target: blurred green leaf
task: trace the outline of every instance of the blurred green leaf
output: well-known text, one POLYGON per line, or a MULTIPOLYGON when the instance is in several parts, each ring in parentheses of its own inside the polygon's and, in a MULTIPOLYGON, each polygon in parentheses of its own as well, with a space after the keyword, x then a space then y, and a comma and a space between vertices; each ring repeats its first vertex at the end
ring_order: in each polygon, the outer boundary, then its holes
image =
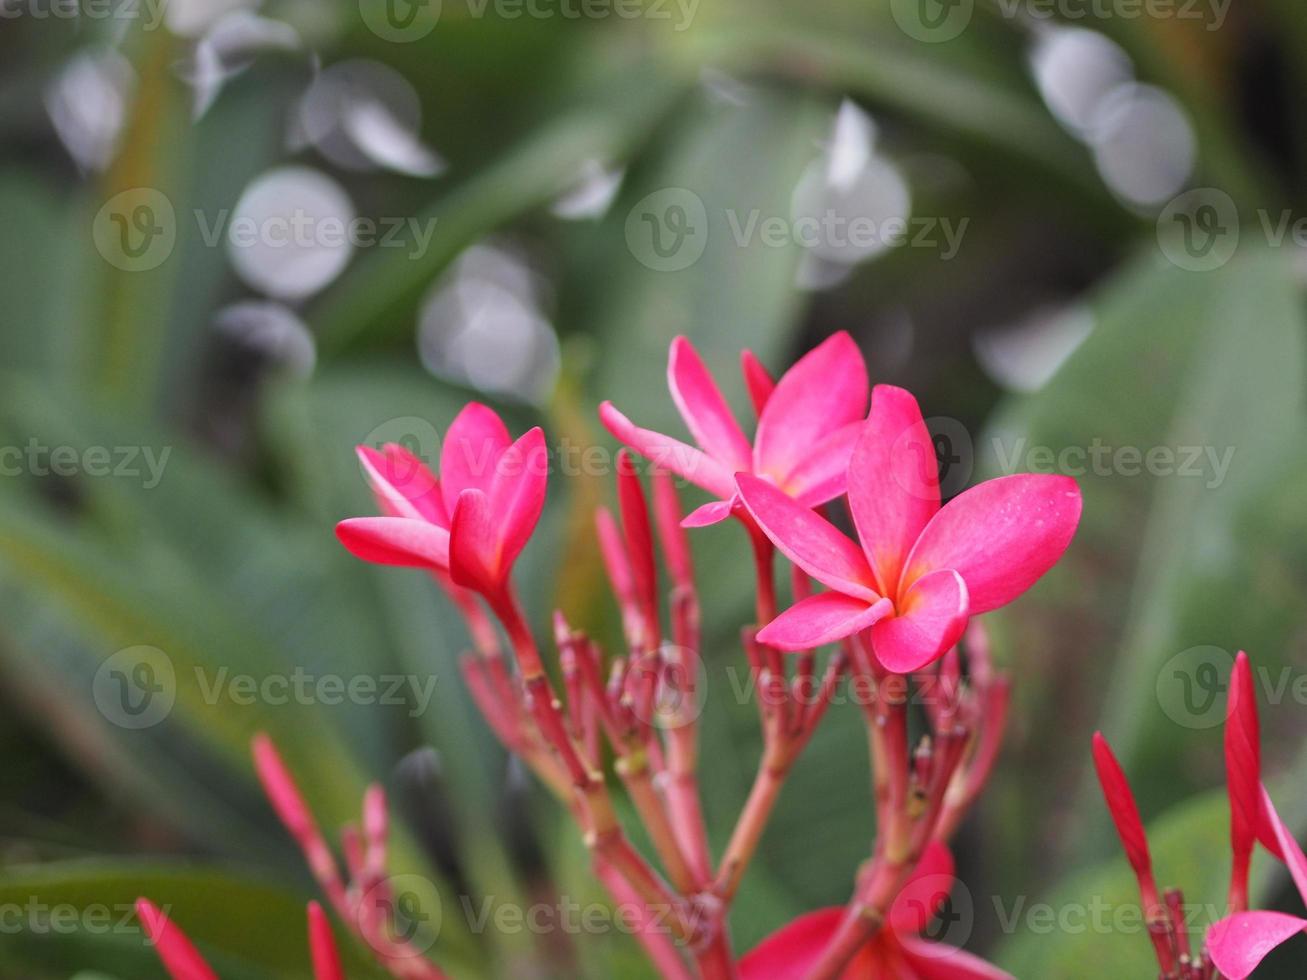
POLYGON ((1008 864, 1030 848, 1031 820, 1037 821, 1036 839, 1074 863, 1105 853, 1105 833, 1083 833, 1093 788, 1083 761, 1093 729, 1102 726, 1138 782, 1142 805, 1155 811, 1184 798, 1219 774, 1219 714, 1209 723, 1187 718, 1166 665, 1185 651, 1199 646, 1252 652, 1255 662, 1272 671, 1282 665, 1301 610, 1298 585, 1307 579, 1307 567, 1282 561, 1278 529, 1250 524, 1303 446, 1303 324, 1299 291, 1286 256, 1248 248, 1222 269, 1201 274, 1184 271, 1146 253, 1095 301, 1095 331, 1042 392, 1014 400, 997 416, 977 454, 989 471, 1027 470, 1060 458, 1089 471, 1079 477, 1086 503, 1081 528, 1065 560, 1028 596, 996 615, 1002 651, 1012 659, 1018 687, 1018 739, 1004 766, 1001 818, 1008 840, 1008 864), (1157 449, 1173 453, 1149 474, 1143 459, 1157 449), (1107 447, 1096 464, 1093 447, 1107 447))
MULTIPOLYGON (((224 978, 311 977, 303 898, 267 881, 235 877, 218 870, 139 863, 88 861, 29 867, 12 867, 0 871, 0 903, 8 912, 6 952, 15 962, 37 964, 45 970, 59 965, 64 971, 94 968, 138 980, 166 977, 153 949, 146 940, 133 910, 137 897, 148 897, 183 929, 224 978), (20 919, 21 928, 13 929, 12 920, 20 919)), ((333 925, 349 976, 376 979, 385 975, 339 922, 333 925)))

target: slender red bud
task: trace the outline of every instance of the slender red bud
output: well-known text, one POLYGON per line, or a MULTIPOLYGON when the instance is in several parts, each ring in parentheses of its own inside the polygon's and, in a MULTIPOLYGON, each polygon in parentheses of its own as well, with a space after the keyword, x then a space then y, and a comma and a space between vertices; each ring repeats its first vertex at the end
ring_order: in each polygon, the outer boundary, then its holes
POLYGON ((315 980, 345 980, 344 974, 338 950, 325 912, 318 902, 312 900, 308 905, 308 926, 309 942, 315 980))
POLYGON ((345 907, 344 887, 334 858, 295 782, 270 737, 264 733, 259 733, 252 739, 252 750, 256 771, 266 794, 282 822, 300 847, 313 874, 338 910, 345 907))
POLYGON ((661 643, 658 608, 658 585, 652 532, 645 495, 629 452, 624 449, 617 454, 617 480, 619 504, 635 598, 639 605, 644 623, 645 634, 643 638, 650 649, 661 643))
POLYGON ((154 904, 142 897, 137 900, 136 909, 148 940, 155 946, 160 959, 173 980, 218 980, 217 975, 207 964, 182 930, 177 926, 154 904))
POLYGON ((1093 736, 1093 757, 1099 781, 1107 804, 1128 860, 1138 879, 1147 912, 1158 904, 1158 896, 1151 866, 1151 860, 1145 832, 1134 797, 1124 774, 1106 739, 1100 731, 1093 736))
POLYGON ((1234 912, 1247 911, 1249 866, 1259 821, 1261 773, 1259 724, 1251 666, 1245 652, 1239 651, 1233 667, 1228 690, 1228 712, 1224 733, 1226 776, 1231 816, 1231 844, 1233 857, 1229 893, 1229 901, 1234 912))
POLYGON ((660 543, 668 572, 676 586, 687 591, 694 591, 693 564, 686 530, 681 526, 682 510, 673 479, 667 471, 655 470, 652 477, 653 505, 660 543))

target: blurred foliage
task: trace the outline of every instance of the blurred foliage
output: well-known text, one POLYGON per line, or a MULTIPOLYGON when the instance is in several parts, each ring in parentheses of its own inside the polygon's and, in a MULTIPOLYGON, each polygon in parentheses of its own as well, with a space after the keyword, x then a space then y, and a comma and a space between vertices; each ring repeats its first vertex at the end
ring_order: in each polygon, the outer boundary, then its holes
MULTIPOLYGON (((1090 956, 1101 973, 1147 974, 1144 936, 1003 926, 1014 907, 1130 901, 1130 882, 1093 784, 1087 742, 1100 726, 1114 742, 1155 831, 1160 876, 1198 901, 1219 901, 1225 871, 1220 728, 1179 725, 1158 690, 1174 657, 1191 647, 1246 648, 1270 677, 1302 677, 1307 586, 1301 253, 1257 245, 1253 215, 1303 204, 1302 92, 1307 18, 1287 0, 1232 10, 1219 31, 1181 19, 1106 17, 1093 24, 1133 59, 1138 79, 1172 94, 1192 128, 1195 164, 1186 184, 1224 190, 1249 224, 1233 262, 1207 273, 1168 264, 1155 238, 1156 205, 1126 204, 1104 179, 1091 148, 1051 113, 1030 71, 1031 50, 1051 26, 979 3, 969 28, 945 43, 921 43, 897 27, 891 2, 702 2, 684 31, 667 21, 503 16, 447 0, 437 28, 415 44, 392 43, 368 30, 357 5, 270 0, 259 13, 297 28, 303 50, 260 52, 197 119, 180 69, 194 42, 138 24, 53 18, 38 1, 0 32, 0 446, 143 447, 169 454, 160 481, 7 471, 0 483, 0 738, 0 903, 123 904, 142 892, 171 907, 226 977, 305 976, 301 905, 314 888, 252 779, 246 746, 253 731, 273 732, 326 827, 351 819, 373 778, 445 817, 406 821, 393 870, 433 876, 445 900, 438 956, 458 976, 514 975, 536 960, 589 976, 639 976, 646 967, 626 936, 588 937, 560 955, 529 935, 474 935, 461 903, 537 901, 542 889, 600 902, 573 827, 509 765, 465 696, 455 670, 463 628, 426 578, 351 562, 330 535, 333 521, 372 509, 351 447, 397 425, 443 428, 466 399, 491 396, 425 372, 412 342, 424 294, 475 243, 512 248, 547 286, 541 308, 557 330, 562 368, 549 398, 506 405, 514 429, 539 421, 576 446, 602 441, 593 407, 610 397, 641 422, 679 431, 663 377, 667 341, 680 332, 695 339, 745 418, 735 355, 747 345, 776 370, 830 331, 847 328, 862 343, 875 379, 912 386, 944 436, 967 432, 975 478, 1006 468, 1015 447, 1206 447, 1234 451, 1224 480, 1089 472, 1083 528, 1065 562, 1026 597, 993 618, 998 653, 1017 675, 1013 730, 994 785, 957 845, 976 915, 969 944, 1023 977, 1072 976, 1090 956), (295 307, 315 341, 312 371, 212 329, 216 311, 253 295, 190 215, 229 212, 252 178, 291 161, 333 174, 363 214, 435 220, 428 249, 362 249, 332 285, 295 307), (904 175, 915 214, 968 222, 958 255, 900 246, 815 289, 804 249, 734 242, 726 214, 789 215, 795 186, 822 152, 844 99, 875 119, 877 149, 904 175), (438 178, 349 171, 287 141, 295 106, 319 66, 373 58, 407 78, 421 102, 421 134, 449 163, 438 178), (75 166, 49 123, 48 95, 72 57, 115 48, 135 71, 119 151, 103 171, 75 166), (430 708, 216 703, 190 678, 296 670, 349 676, 408 673, 436 678, 430 708), (181 219, 171 257, 149 272, 122 272, 96 253, 91 222, 114 193, 144 185, 165 192, 181 219), (132 731, 105 717, 92 696, 95 675, 116 651, 140 644, 165 650, 179 676, 177 706, 158 726, 132 731), (657 272, 636 259, 624 236, 633 206, 663 187, 688 188, 709 206, 708 250, 687 269, 657 272), (1050 308, 1092 320, 1087 340, 1034 392, 1010 392, 980 354, 988 339, 1050 308), (594 161, 624 170, 616 199, 601 217, 564 222, 548 209, 594 161), (414 787, 404 759, 424 745, 439 751, 440 771, 414 787)), ((788 785, 732 920, 741 950, 798 911, 843 901, 873 834, 861 713, 849 704, 832 711, 788 785)), ((705 806, 718 852, 748 788, 759 749, 754 706, 730 695, 743 673, 736 632, 750 617, 750 569, 740 528, 730 524, 693 535, 708 602, 710 700, 703 721, 705 806)), ((618 630, 589 542, 589 510, 612 491, 601 474, 553 479, 547 516, 521 567, 521 590, 541 626, 554 604, 612 641, 618 630)), ((159 976, 138 932, 78 928, 56 935, 0 935, 0 971, 22 977, 159 976)), ((1301 704, 1288 695, 1264 709, 1268 770, 1286 816, 1307 827, 1301 704)), ((1302 975, 1303 942, 1267 970, 1302 975)), ((1284 900, 1282 876, 1263 870, 1263 895, 1284 900)), ((362 950, 351 948, 351 976, 372 977, 362 950)))

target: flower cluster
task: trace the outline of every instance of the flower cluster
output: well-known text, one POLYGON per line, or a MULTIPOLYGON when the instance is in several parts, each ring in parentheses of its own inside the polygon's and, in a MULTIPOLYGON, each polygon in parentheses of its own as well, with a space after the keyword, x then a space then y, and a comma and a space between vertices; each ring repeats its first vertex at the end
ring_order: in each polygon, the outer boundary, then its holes
MULTIPOLYGON (((612 656, 557 612, 552 631, 557 681, 519 604, 510 573, 542 514, 549 455, 539 428, 514 440, 494 411, 475 403, 462 410, 445 435, 437 472, 396 444, 357 451, 382 515, 344 520, 336 531, 345 548, 368 562, 420 568, 430 572, 466 619, 474 651, 462 661, 467 687, 498 739, 529 766, 570 812, 590 849, 594 871, 616 900, 651 910, 636 934, 657 970, 667 978, 898 976, 1005 977, 965 952, 920 937, 953 880, 948 841, 985 784, 1000 744, 1008 707, 1008 679, 994 668, 978 616, 1014 600, 1056 563, 1074 535, 1082 504, 1074 481, 1050 475, 1014 476, 983 483, 942 506, 933 444, 915 398, 900 388, 869 385, 865 364, 851 337, 837 333, 774 380, 750 352, 742 354, 743 375, 758 423, 750 440, 694 347, 683 338, 672 343, 668 386, 695 444, 637 426, 610 403, 600 407, 601 421, 627 447, 617 455, 617 508, 595 515, 599 548, 624 628, 625 651, 612 656), (848 905, 800 917, 741 958, 732 949, 727 916, 787 778, 843 683, 864 685, 875 803, 876 848, 855 876, 848 905), (686 531, 734 517, 747 533, 756 583, 757 619, 742 632, 762 725, 764 747, 753 785, 720 857, 710 852, 698 784, 701 601, 686 531), (618 815, 613 782, 620 781, 653 852, 637 849, 618 815), (676 476, 709 492, 714 499, 682 517, 676 476), (786 557, 792 606, 780 612, 775 567, 778 555, 786 557), (856 541, 831 523, 846 500, 856 541), (652 463, 648 490, 630 452, 652 463)), ((347 885, 269 742, 258 742, 255 757, 266 789, 334 907, 396 976, 420 976, 426 961, 387 946, 388 924, 359 906, 360 896, 384 878, 384 800, 370 793, 362 838, 348 829, 344 851, 355 881, 347 885)))
POLYGON ((1285 863, 1303 900, 1307 903, 1307 858, 1277 812, 1261 780, 1260 729, 1252 673, 1247 655, 1239 652, 1230 679, 1224 741, 1227 785, 1230 810, 1232 863, 1228 895, 1229 915, 1209 925, 1202 946, 1193 949, 1184 915, 1184 895, 1179 889, 1168 889, 1159 897, 1146 835, 1132 792, 1121 768, 1105 738, 1097 732, 1093 741, 1094 760, 1102 790, 1130 865, 1138 881, 1146 921, 1163 980, 1245 980, 1268 953, 1293 936, 1307 930, 1307 920, 1275 911, 1249 911, 1249 873, 1252 854, 1258 841, 1273 856, 1285 863))

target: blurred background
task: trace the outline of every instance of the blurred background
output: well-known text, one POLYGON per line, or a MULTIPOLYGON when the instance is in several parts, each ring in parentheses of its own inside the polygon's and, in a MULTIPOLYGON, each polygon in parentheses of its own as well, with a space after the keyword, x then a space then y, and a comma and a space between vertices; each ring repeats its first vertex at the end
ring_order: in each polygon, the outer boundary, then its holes
MULTIPOLYGON (((585 446, 613 447, 594 411, 608 397, 639 422, 681 434, 663 377, 669 339, 689 334, 747 419, 737 351, 749 346, 776 372, 835 329, 853 333, 876 380, 912 387, 931 418, 950 494, 996 473, 1057 470, 1079 477, 1087 500, 1081 531, 1063 563, 1026 597, 990 619, 998 658, 1016 675, 1014 723, 992 787, 957 841, 961 886, 944 938, 989 956, 1020 977, 1155 976, 1128 874, 1091 777, 1089 736, 1101 726, 1122 756, 1151 829, 1159 878, 1197 904, 1222 902, 1229 863, 1219 728, 1231 655, 1246 647, 1260 673, 1267 775, 1282 813, 1307 830, 1307 470, 1303 426, 1307 16, 1292 0, 817 0, 801 5, 759 0, 0 0, 0 844, 0 973, 25 978, 161 976, 125 910, 140 892, 169 907, 226 978, 307 977, 301 908, 314 886, 253 781, 246 744, 257 729, 274 733, 326 827, 354 815, 365 782, 381 779, 404 808, 393 870, 435 881, 444 903, 435 955, 457 976, 648 976, 634 942, 616 930, 566 937, 474 926, 477 913, 554 894, 601 902, 572 826, 491 739, 455 674, 464 629, 427 577, 352 561, 330 533, 334 521, 373 509, 351 447, 397 440, 434 459, 440 432, 468 398, 495 404, 517 430, 541 422, 561 452, 543 525, 519 568, 521 590, 542 629, 552 606, 614 643, 620 632, 589 535, 591 509, 612 494, 610 475, 582 464, 585 446), (263 697, 260 683, 300 675, 418 679, 397 698, 263 697), (160 693, 143 708, 118 697, 128 680, 160 693)), ((832 711, 788 785, 731 923, 741 951, 797 912, 844 901, 873 834, 861 713, 850 703, 832 711)), ((756 708, 731 694, 744 669, 736 632, 750 618, 750 569, 740 528, 729 524, 694 534, 705 598, 711 692, 703 720, 705 805, 718 853, 757 765, 756 708)), ((1264 976, 1303 976, 1307 944, 1300 936, 1270 962, 1264 976)), ((1295 911, 1285 876, 1259 865, 1260 900, 1295 911)), ((378 975, 354 948, 351 976, 378 975)))

